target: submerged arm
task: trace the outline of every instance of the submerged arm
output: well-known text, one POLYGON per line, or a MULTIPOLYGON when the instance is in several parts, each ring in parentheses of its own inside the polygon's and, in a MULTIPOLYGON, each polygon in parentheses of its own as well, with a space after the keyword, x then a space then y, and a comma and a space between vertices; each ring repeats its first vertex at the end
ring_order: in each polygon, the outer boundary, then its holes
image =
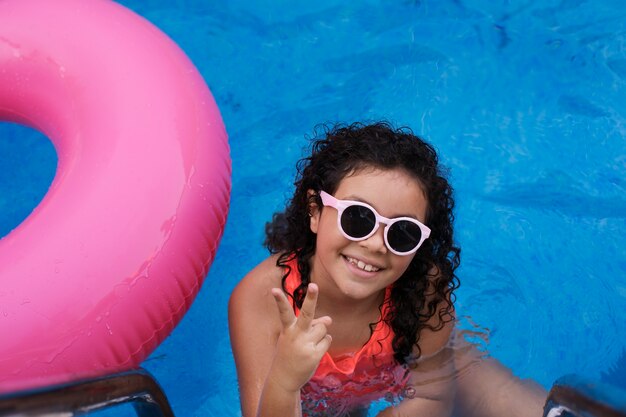
MULTIPOLYGON (((415 368, 410 370, 409 378, 404 394, 405 398, 399 405, 385 409, 377 416, 382 417, 449 417, 453 410, 456 391, 456 372, 454 364, 454 354, 451 348, 445 345, 433 353, 423 355, 417 362, 415 368)), ((445 328, 439 331, 449 334, 447 327, 452 328, 453 323, 447 323, 445 328)))

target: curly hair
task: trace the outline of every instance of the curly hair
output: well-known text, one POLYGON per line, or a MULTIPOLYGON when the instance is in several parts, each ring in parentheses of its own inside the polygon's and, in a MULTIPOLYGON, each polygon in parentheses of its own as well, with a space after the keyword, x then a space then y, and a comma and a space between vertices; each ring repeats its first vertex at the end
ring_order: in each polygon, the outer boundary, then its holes
POLYGON ((426 223, 432 231, 430 236, 419 249, 406 271, 392 285, 388 313, 383 319, 393 330, 394 359, 402 365, 420 357, 419 339, 421 330, 428 328, 436 332, 452 319, 454 292, 460 285, 455 273, 460 261, 460 249, 453 243, 453 190, 446 178, 447 170, 439 164, 435 149, 406 128, 394 129, 387 121, 368 125, 357 123, 351 125, 321 126, 321 133, 316 129, 309 156, 298 161, 294 195, 283 212, 274 214, 272 221, 266 224, 266 239, 264 243, 272 254, 280 254, 276 263, 285 271, 282 280, 283 290, 287 278, 291 271, 287 263, 296 258, 302 282, 291 295, 294 304, 301 308, 310 279, 310 259, 315 254, 316 236, 310 229, 309 209, 312 203, 322 208, 319 190, 333 194, 344 177, 360 170, 371 168, 404 170, 418 181, 427 199, 426 223), (438 324, 434 326, 428 323, 436 314, 438 324))

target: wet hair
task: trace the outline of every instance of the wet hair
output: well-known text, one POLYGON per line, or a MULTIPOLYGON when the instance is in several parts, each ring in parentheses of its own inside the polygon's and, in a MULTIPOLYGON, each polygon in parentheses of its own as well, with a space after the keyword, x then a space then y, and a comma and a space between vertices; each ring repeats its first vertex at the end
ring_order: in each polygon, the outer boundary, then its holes
POLYGON ((435 149, 417 136, 408 128, 394 128, 386 121, 367 125, 357 123, 350 125, 321 126, 316 129, 311 146, 311 154, 297 163, 295 191, 284 212, 276 213, 266 227, 265 245, 272 254, 279 254, 277 263, 285 272, 282 279, 283 290, 291 268, 287 264, 295 258, 301 277, 301 284, 290 295, 295 305, 301 308, 310 279, 310 259, 315 254, 316 236, 310 229, 310 208, 312 203, 323 208, 319 193, 321 189, 333 195, 344 177, 368 169, 402 169, 419 183, 427 199, 426 225, 431 229, 431 235, 422 245, 407 269, 392 285, 387 316, 382 318, 395 332, 392 344, 396 361, 406 363, 420 356, 419 340, 421 330, 426 328, 436 331, 453 319, 454 291, 460 286, 455 271, 460 262, 460 250, 453 242, 454 201, 452 188, 448 182, 446 169, 439 164, 435 149), (437 324, 428 323, 435 315, 437 324))

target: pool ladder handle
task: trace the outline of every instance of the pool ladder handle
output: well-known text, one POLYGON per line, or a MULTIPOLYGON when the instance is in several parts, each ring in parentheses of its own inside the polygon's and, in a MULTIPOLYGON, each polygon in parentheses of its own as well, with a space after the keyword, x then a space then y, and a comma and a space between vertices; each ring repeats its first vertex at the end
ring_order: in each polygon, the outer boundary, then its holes
POLYGON ((543 417, 626 417, 626 392, 607 384, 589 382, 578 376, 568 375, 557 380, 550 391, 544 407, 543 417))
POLYGON ((0 395, 0 417, 28 417, 32 416, 47 417, 68 417, 77 416, 126 403, 132 403, 136 413, 140 417, 175 417, 165 394, 152 375, 140 368, 135 370, 92 379, 82 380, 44 388, 5 395, 0 395))

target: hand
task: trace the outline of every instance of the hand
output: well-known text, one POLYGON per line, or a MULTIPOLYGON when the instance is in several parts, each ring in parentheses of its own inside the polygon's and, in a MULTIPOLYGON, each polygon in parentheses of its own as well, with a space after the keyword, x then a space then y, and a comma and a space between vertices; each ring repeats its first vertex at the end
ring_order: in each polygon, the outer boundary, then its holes
POLYGON ((281 289, 273 288, 272 292, 278 308, 281 324, 281 331, 276 344, 276 351, 270 372, 270 377, 285 390, 292 392, 299 391, 313 375, 318 366, 321 359, 330 346, 332 339, 326 328, 333 322, 329 316, 314 318, 319 289, 316 284, 309 284, 306 296, 299 314, 297 318, 286 296, 281 289))

